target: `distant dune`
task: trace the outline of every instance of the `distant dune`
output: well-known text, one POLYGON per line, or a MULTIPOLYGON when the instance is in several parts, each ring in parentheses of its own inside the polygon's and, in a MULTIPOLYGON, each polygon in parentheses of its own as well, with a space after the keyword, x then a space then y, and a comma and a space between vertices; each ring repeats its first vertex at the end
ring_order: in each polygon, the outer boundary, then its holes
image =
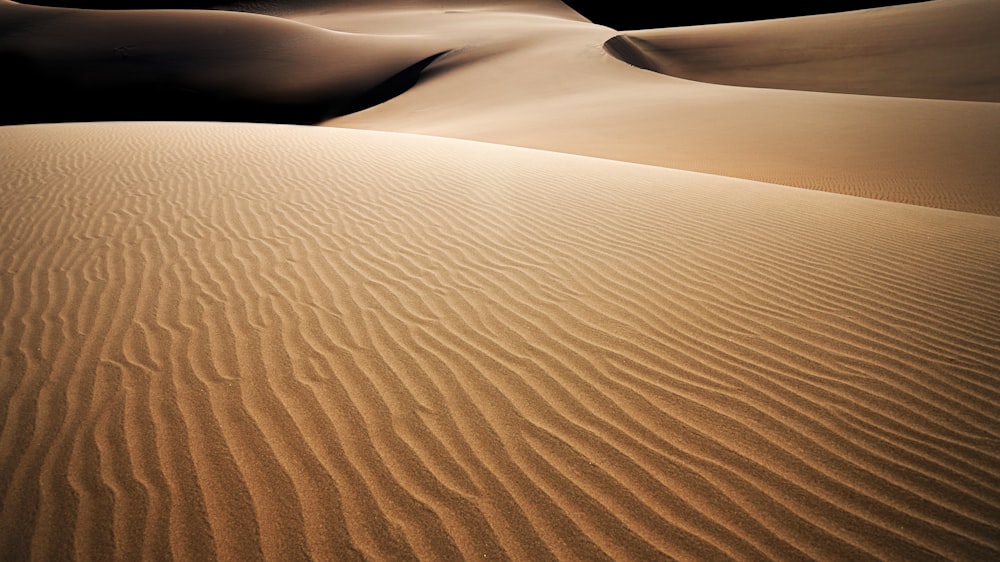
POLYGON ((930 2, 900 8, 710 26, 632 31, 612 38, 608 43, 609 51, 632 65, 674 76, 701 81, 744 86, 888 96, 957 100, 1000 102, 1000 65, 989 63, 1000 59, 1000 3, 977 0, 961 0, 949 2, 930 2))
MULTIPOLYGON (((427 10, 409 12, 401 19, 390 11, 295 17, 312 24, 351 31, 375 30, 392 34, 417 29, 452 47, 450 52, 430 66, 419 84, 404 95, 367 110, 327 121, 328 125, 437 135, 508 144, 691 170, 905 203, 996 215, 1000 214, 1000 157, 1000 111, 998 104, 724 86, 659 75, 626 65, 605 52, 602 45, 619 34, 612 30, 567 20, 522 13, 444 13, 427 10)), ((953 11, 952 19, 981 19, 1000 26, 1000 13, 962 0, 900 6, 864 13, 879 15, 918 10, 929 22, 953 11)), ((942 48, 945 59, 970 58, 975 50, 942 48)), ((965 66, 978 77, 994 71, 976 69, 976 65, 994 68, 987 56, 965 66)), ((847 13, 824 17, 836 41, 837 18, 853 19, 860 16, 847 13)), ((901 31, 910 42, 920 45, 924 38, 905 27, 901 31)), ((798 72, 804 82, 821 66, 804 65, 798 72)), ((995 38, 979 34, 986 52, 994 52, 995 38)), ((745 24, 733 24, 735 37, 745 24)), ((701 28, 711 37, 714 27, 701 28)), ((914 17, 889 18, 913 22, 914 17)))
POLYGON ((5 103, 0 106, 0 124, 65 121, 194 119, 309 124, 374 105, 407 89, 439 51, 432 41, 330 31, 266 15, 219 11, 174 10, 113 12, 33 7, 0 1, 0 22, 8 30, 0 36, 0 61, 5 62, 5 103))
POLYGON ((988 560, 1000 558, 1000 106, 990 95, 996 40, 983 30, 999 16, 991 1, 952 0, 784 21, 628 32, 595 25, 556 1, 468 2, 300 0, 226 5, 231 10, 92 10, 0 3, 0 55, 11 81, 0 108, 0 242, 0 557, 4 560, 988 560), (793 67, 778 62, 785 40, 805 57, 793 67), (920 58, 927 62, 886 80, 870 69, 894 69, 920 58))

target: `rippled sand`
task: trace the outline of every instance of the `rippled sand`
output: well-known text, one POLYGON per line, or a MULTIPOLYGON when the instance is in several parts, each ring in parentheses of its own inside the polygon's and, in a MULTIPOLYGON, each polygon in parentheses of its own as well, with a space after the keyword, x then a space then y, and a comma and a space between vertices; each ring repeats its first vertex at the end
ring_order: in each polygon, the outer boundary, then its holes
MULTIPOLYGON (((1000 107, 997 100, 927 94, 956 76, 954 63, 900 74, 889 92, 809 92, 831 51, 801 47, 816 63, 756 76, 769 83, 746 85, 739 69, 722 78, 710 45, 726 40, 752 60, 774 60, 765 38, 802 26, 802 44, 822 40, 814 19, 621 33, 587 22, 557 2, 327 2, 243 5, 258 12, 64 10, 0 2, 0 52, 30 84, 12 89, 36 123, 0 126, 0 556, 5 560, 346 560, 350 559, 685 560, 988 560, 1000 556, 1000 228, 1000 107), (671 75, 670 43, 682 35, 687 76, 671 75), (136 116, 117 106, 119 97, 148 103, 136 116)), ((992 36, 958 32, 998 16, 989 1, 943 1, 820 17, 833 37, 858 25, 884 25, 893 45, 930 44, 938 62, 996 48, 992 36)), ((970 92, 989 91, 991 64, 963 66, 970 92)), ((840 41, 861 51, 858 68, 907 57, 840 41)), ((11 101, 0 114, 12 124, 21 113, 11 101)))

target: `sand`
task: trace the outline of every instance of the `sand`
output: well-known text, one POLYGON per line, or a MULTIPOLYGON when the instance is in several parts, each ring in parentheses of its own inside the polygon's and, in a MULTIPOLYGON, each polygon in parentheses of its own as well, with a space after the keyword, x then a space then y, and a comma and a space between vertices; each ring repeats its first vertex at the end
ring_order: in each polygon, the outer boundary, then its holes
POLYGON ((1000 16, 1000 4, 975 0, 952 0, 844 13, 719 25, 628 31, 608 41, 609 50, 631 64, 673 76, 708 82, 755 87, 933 99, 1000 102, 1000 68, 988 62, 1000 58, 1000 37, 995 32, 1000 16))
MULTIPOLYGON (((314 126, 239 122, 105 121, 0 126, 0 551, 4 560, 393 560, 504 559, 527 560, 988 560, 1000 557, 1000 205, 995 102, 807 91, 696 82, 630 66, 604 47, 619 32, 588 23, 557 3, 465 3, 445 11, 428 3, 260 5, 260 14, 182 10, 155 12, 78 11, 0 4, 0 20, 23 9, 156 26, 205 17, 239 18, 237 36, 304 28, 312 39, 375 49, 347 98, 370 100, 394 74, 440 52, 385 102, 314 126), (793 112, 795 119, 770 121, 769 109, 793 112), (740 148, 756 136, 756 162, 740 148), (677 149, 685 132, 693 135, 687 151, 677 149)), ((250 96, 268 106, 286 94, 260 97, 273 66, 235 48, 250 96)), ((916 5, 823 18, 895 13, 915 18, 916 5)), ((982 9, 958 0, 928 3, 941 9, 982 9)), ((196 55, 185 71, 169 75, 190 84, 196 55)), ((72 42, 39 39, 39 48, 72 42)), ((114 80, 91 91, 115 92, 114 80)))
MULTIPOLYGON (((326 122, 334 126, 428 134, 515 145, 696 171, 925 206, 1000 215, 1000 157, 1000 112, 996 103, 985 102, 862 95, 712 84, 656 74, 623 63, 604 46, 621 34, 613 30, 574 21, 521 13, 500 13, 485 20, 481 14, 444 14, 426 10, 409 12, 401 19, 391 12, 357 15, 351 12, 317 16, 294 16, 302 21, 354 31, 375 30, 385 33, 424 32, 457 47, 430 66, 425 78, 410 91, 383 104, 326 122)), ((990 31, 1000 26, 1000 12, 977 2, 932 2, 922 13, 931 25, 942 15, 957 11, 989 23, 990 31)), ((897 43, 923 44, 924 35, 901 26, 897 43)), ((949 59, 968 55, 968 51, 952 46, 939 49, 949 59)), ((986 54, 996 52, 994 34, 982 38, 986 54)), ((818 65, 800 68, 802 83, 818 65)), ((992 55, 974 59, 992 70, 992 55)), ((905 13, 919 5, 894 7, 905 13)), ((734 24, 736 37, 744 24, 734 24)), ((833 18, 855 18, 849 13, 833 18)))

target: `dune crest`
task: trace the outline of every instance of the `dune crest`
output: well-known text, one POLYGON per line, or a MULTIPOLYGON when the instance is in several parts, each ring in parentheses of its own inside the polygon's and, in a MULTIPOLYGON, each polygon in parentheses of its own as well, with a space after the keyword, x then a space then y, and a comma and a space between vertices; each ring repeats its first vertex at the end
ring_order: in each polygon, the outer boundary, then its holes
MULTIPOLYGON (((1000 103, 874 96, 712 84, 648 72, 611 57, 604 47, 618 32, 589 22, 558 2, 469 2, 304 0, 231 6, 272 15, 206 10, 73 10, 0 3, 0 54, 9 80, 0 105, 0 122, 191 119, 311 124, 447 136, 669 167, 909 204, 1000 216, 1000 158, 1000 103)), ((973 0, 941 0, 892 8, 817 17, 837 40, 856 37, 856 27, 891 39, 832 49, 838 56, 858 52, 840 72, 860 85, 904 87, 925 83, 938 90, 993 91, 992 53, 999 44, 991 32, 996 6, 973 0), (942 81, 923 80, 921 72, 898 72, 891 81, 864 79, 860 67, 887 68, 903 61, 928 61, 926 68, 944 73, 942 81), (953 37, 941 31, 942 21, 957 28, 953 37)), ((816 59, 814 67, 779 71, 777 79, 807 80, 831 61, 812 35, 769 22, 677 31, 698 46, 743 37, 745 28, 767 31, 735 42, 748 61, 765 61, 776 52, 765 41, 773 31, 816 59)))
POLYGON ((728 24, 631 31, 615 36, 604 45, 609 53, 632 65, 669 75, 700 81, 741 86, 889 96, 972 101, 1000 102, 1000 67, 990 61, 1000 60, 1000 4, 990 0, 938 0, 930 2, 846 13, 728 24))
POLYGON ((999 418, 1000 374, 1000 219, 584 157, 413 135, 272 125, 188 123, 98 123, 0 127, 0 355, 0 499, 0 549, 8 559, 67 559, 93 553, 121 559, 615 559, 991 559, 1000 554, 999 418))
POLYGON ((446 50, 429 39, 342 33, 266 15, 219 11, 173 10, 104 11, 37 7, 1 2, 0 23, 7 31, 0 33, 0 57, 7 82, 0 111, 0 124, 43 122, 121 120, 212 120, 311 124, 375 105, 399 94, 416 82, 421 70, 446 50))
MULTIPOLYGON (((563 19, 508 12, 445 13, 428 9, 415 11, 402 18, 394 14, 363 13, 299 14, 292 17, 313 24, 357 32, 426 33, 447 44, 451 51, 426 69, 416 87, 382 105, 324 122, 330 126, 429 134, 543 149, 730 176, 889 201, 1000 216, 1000 161, 995 154, 1000 142, 1000 103, 898 98, 741 87, 696 82, 641 70, 609 55, 602 46, 618 33, 608 28, 563 19)), ((897 8, 915 12, 906 18, 934 26, 936 12, 917 12, 917 4, 897 8)), ((835 20, 878 16, 882 10, 830 15, 835 20)))

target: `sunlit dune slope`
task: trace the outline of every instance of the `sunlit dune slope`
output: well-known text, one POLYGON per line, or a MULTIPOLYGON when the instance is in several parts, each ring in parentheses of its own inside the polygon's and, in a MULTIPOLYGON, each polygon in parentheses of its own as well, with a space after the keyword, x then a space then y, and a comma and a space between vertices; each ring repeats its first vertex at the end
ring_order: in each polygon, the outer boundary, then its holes
POLYGON ((995 0, 951 0, 794 20, 627 32, 596 25, 557 0, 80 0, 79 9, 0 2, 0 123, 44 123, 0 126, 0 561, 26 560, 970 560, 1000 560, 1000 105, 995 0))
POLYGON ((78 558, 271 560, 422 559, 620 560, 799 559, 990 560, 1000 555, 1000 479, 997 475, 1000 385, 1000 219, 618 162, 455 140, 375 132, 254 124, 98 123, 0 127, 0 390, 0 549, 6 560, 78 558))
POLYGON ((609 51, 631 64, 670 75, 701 81, 743 86, 923 98, 1000 102, 1000 41, 1000 3, 990 0, 949 0, 847 13, 719 25, 631 31, 608 40, 609 51))
POLYGON ((894 95, 975 98, 994 90, 996 39, 989 32, 997 14, 995 1, 949 0, 778 22, 635 32, 627 45, 647 44, 624 59, 687 60, 691 78, 763 76, 768 87, 741 87, 694 81, 640 69, 609 54, 604 48, 618 33, 587 21, 559 2, 298 1, 226 4, 262 14, 201 10, 69 10, 0 2, 0 57, 6 65, 0 121, 8 123, 68 121, 192 119, 300 123, 427 134, 530 147, 731 176, 890 201, 1000 216, 1000 103, 842 94, 855 88, 894 95), (692 46, 677 56, 648 48, 659 40, 692 46), (776 64, 784 54, 784 44, 809 61, 790 67, 776 64), (723 70, 723 60, 761 66, 751 70, 723 70), (804 88, 837 82, 840 86, 817 92, 773 88, 804 88), (728 51, 708 47, 732 43, 728 51))
MULTIPOLYGON (((328 121, 327 125, 440 135, 546 149, 766 181, 871 198, 995 215, 1000 214, 1000 166, 1000 104, 994 103, 852 95, 716 85, 661 75, 634 67, 607 54, 602 45, 617 34, 614 30, 566 19, 511 12, 445 13, 427 9, 408 11, 403 18, 393 12, 346 12, 294 15, 303 22, 344 30, 391 34, 424 33, 449 45, 450 52, 430 65, 415 88, 377 107, 328 121)), ((823 17, 849 20, 883 14, 877 10, 823 17)), ((894 7, 885 11, 915 11, 919 5, 894 7)), ((903 20, 919 20, 924 11, 903 20)))

